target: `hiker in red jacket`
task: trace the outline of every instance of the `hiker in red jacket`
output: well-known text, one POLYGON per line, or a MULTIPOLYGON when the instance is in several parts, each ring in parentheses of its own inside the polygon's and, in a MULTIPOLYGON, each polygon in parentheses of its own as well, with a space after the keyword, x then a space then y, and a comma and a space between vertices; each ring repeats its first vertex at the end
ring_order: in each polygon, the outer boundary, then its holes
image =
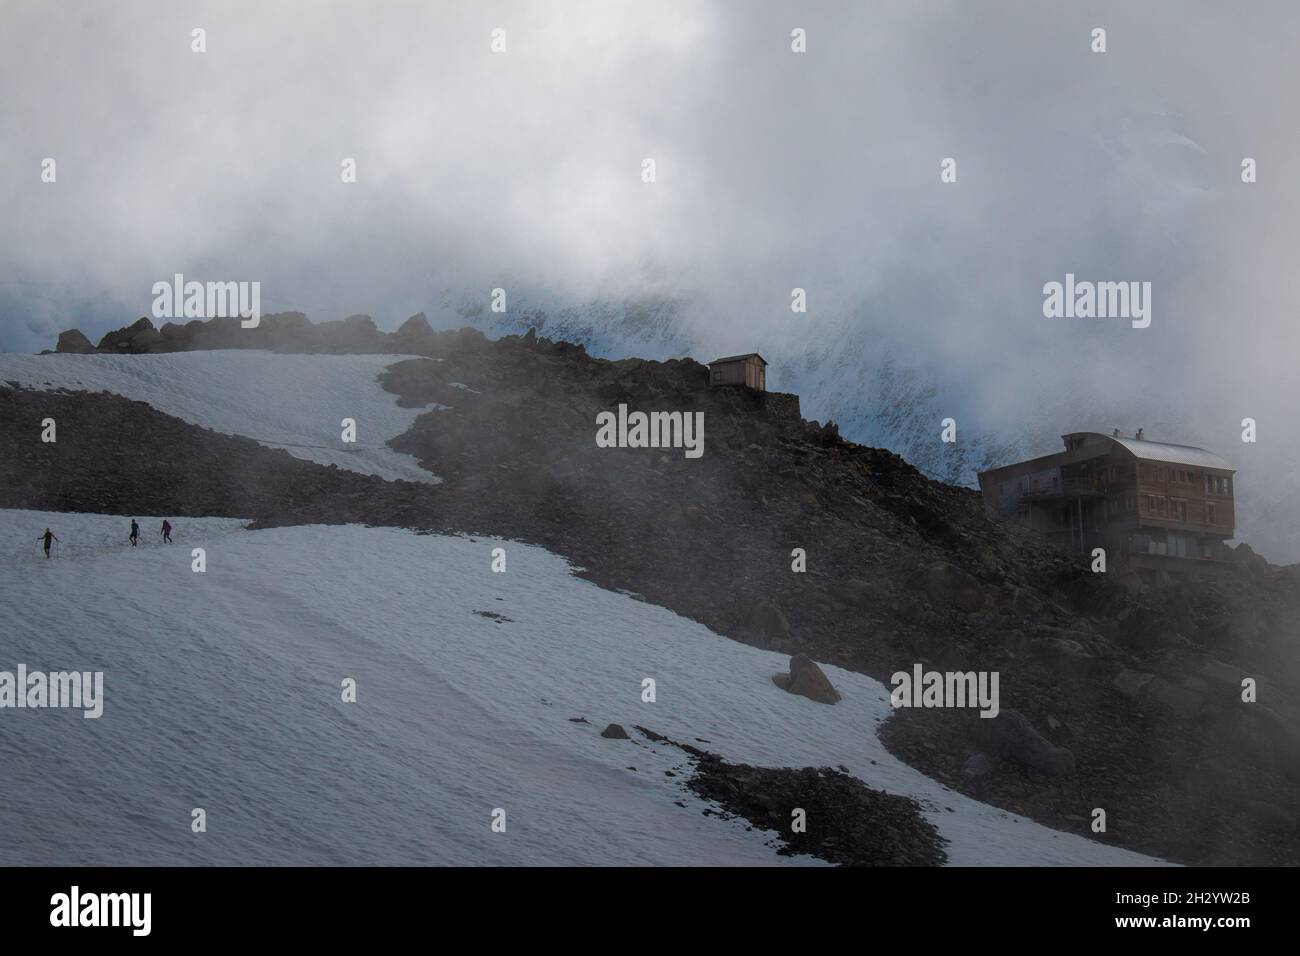
POLYGON ((164 518, 161 528, 164 543, 172 543, 170 535, 172 527, 168 521, 164 518))
POLYGON ((48 527, 44 533, 38 540, 43 540, 44 544, 44 553, 47 560, 50 558, 51 542, 59 540, 53 534, 48 527))

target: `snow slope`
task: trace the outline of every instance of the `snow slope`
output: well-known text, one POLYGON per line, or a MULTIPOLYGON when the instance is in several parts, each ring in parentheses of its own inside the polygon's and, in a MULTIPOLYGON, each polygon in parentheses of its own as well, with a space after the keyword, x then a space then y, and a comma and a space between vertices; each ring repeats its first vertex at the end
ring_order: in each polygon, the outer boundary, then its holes
POLYGON ((719 637, 695 622, 575 578, 563 558, 518 543, 346 526, 245 531, 230 519, 183 519, 171 547, 158 543, 155 518, 143 519, 145 546, 126 548, 123 518, 0 510, 0 613, 9 624, 0 637, 0 670, 104 670, 104 716, 91 721, 70 710, 0 710, 0 761, 6 797, 0 804, 0 864, 809 864, 817 861, 776 856, 768 834, 700 812, 708 806, 664 772, 687 765, 677 748, 647 742, 631 729, 635 723, 739 761, 770 766, 844 765, 870 785, 918 798, 944 837, 952 864, 1146 864, 1153 860, 1048 829, 949 791, 887 754, 874 730, 891 712, 884 686, 865 676, 825 667, 844 700, 831 708, 781 691, 769 679, 788 659, 719 637), (42 560, 36 538, 48 524, 63 541, 60 559, 42 560), (606 740, 598 734, 607 722, 622 723, 638 741, 606 740), (206 547, 207 574, 191 572, 190 548, 206 547), (507 573, 489 571, 494 547, 507 549, 507 573), (193 807, 207 810, 207 833, 190 832, 193 807), (340 701, 341 680, 357 680, 357 702, 340 701), (640 701, 644 677, 657 681, 657 702, 640 701), (505 808, 507 832, 491 833, 490 814, 505 808))
POLYGON ((268 446, 284 448, 296 457, 393 480, 438 481, 412 458, 385 446, 388 440, 406 431, 423 409, 399 408, 395 396, 383 390, 376 379, 385 367, 413 356, 387 355, 298 355, 249 350, 221 350, 138 355, 0 354, 0 379, 31 387, 110 392, 144 402, 165 413, 222 433, 244 435, 268 446), (357 425, 357 443, 343 444, 341 420, 352 417, 357 425))

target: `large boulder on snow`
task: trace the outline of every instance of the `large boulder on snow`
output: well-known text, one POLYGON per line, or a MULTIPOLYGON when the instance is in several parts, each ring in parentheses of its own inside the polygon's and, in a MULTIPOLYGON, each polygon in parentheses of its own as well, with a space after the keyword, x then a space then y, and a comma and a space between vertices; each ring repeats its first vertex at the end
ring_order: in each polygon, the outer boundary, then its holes
POLYGON ((60 353, 87 354, 94 352, 94 346, 86 336, 78 329, 71 329, 60 333, 57 342, 56 351, 60 353))
POLYGON ((824 704, 833 704, 839 701, 841 697, 819 666, 804 654, 797 654, 791 657, 788 674, 777 673, 772 679, 775 684, 790 693, 797 694, 824 704))

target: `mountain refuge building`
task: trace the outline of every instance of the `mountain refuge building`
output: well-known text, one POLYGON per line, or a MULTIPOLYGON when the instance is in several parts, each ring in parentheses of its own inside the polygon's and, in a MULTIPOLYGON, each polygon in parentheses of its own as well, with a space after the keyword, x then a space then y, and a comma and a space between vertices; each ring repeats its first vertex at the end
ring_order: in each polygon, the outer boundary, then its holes
POLYGON ((765 391, 765 370, 768 364, 758 353, 748 353, 716 359, 709 363, 709 380, 711 386, 726 385, 742 385, 760 391, 765 391))
POLYGON ((981 472, 978 477, 986 512, 997 520, 1010 521, 1038 530, 1071 552, 1088 554, 1098 547, 1106 549, 1108 567, 1135 571, 1154 580, 1218 569, 1226 560, 1225 542, 1234 536, 1234 468, 1221 457, 1197 447, 1146 440, 1141 429, 1134 438, 1083 431, 1064 435, 1065 451, 981 472))

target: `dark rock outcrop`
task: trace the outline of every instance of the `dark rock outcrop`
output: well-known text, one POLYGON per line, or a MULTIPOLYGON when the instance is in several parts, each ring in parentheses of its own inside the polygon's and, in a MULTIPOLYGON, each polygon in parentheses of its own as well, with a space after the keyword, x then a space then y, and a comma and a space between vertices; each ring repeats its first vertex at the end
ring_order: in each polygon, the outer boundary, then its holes
POLYGON ((157 350, 166 343, 164 338, 156 329, 148 317, 141 317, 129 326, 106 334, 97 346, 99 351, 117 354, 121 353, 134 354, 146 353, 157 350))
POLYGON ((1056 746, 1039 734, 1023 715, 1012 709, 1002 709, 995 718, 976 718, 975 735, 983 747, 996 756, 1012 760, 1025 766, 1056 776, 1072 774, 1075 770, 1075 756, 1066 748, 1056 746))
POLYGON ((872 789, 853 776, 828 768, 767 768, 728 763, 709 753, 697 759, 695 775, 687 783, 692 791, 721 805, 725 816, 741 816, 755 826, 777 832, 782 843, 781 855, 809 854, 843 866, 935 866, 946 862, 945 843, 914 800, 872 789))
POLYGON ((396 338, 423 341, 434 333, 429 324, 425 313, 421 312, 410 317, 402 323, 395 334, 396 338))
POLYGON ((84 334, 78 329, 71 329, 63 332, 58 336, 56 351, 60 353, 87 354, 95 351, 94 346, 84 334))

